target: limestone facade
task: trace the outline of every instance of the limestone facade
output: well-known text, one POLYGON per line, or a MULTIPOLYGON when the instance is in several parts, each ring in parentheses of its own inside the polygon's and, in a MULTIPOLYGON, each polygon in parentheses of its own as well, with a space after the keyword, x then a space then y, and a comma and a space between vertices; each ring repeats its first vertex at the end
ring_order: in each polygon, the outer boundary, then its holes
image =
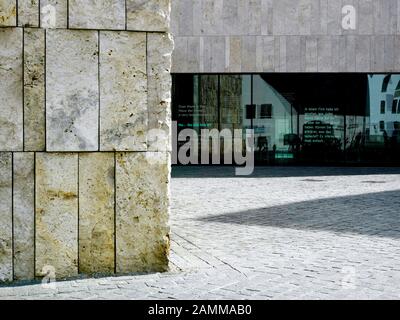
POLYGON ((0 0, 0 282, 40 278, 54 274, 56 278, 76 277, 80 274, 104 274, 164 271, 168 269, 169 233, 170 127, 171 79, 170 75, 173 40, 169 33, 171 1, 113 0, 0 0))

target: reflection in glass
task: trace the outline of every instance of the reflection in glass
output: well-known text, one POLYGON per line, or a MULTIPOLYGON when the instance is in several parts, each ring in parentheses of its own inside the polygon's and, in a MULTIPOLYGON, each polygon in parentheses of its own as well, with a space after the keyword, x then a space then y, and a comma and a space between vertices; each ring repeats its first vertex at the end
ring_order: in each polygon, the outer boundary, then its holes
POLYGON ((296 164, 400 164, 400 74, 264 74, 242 75, 223 74, 219 75, 173 75, 173 119, 178 122, 178 129, 193 128, 201 135, 201 129, 253 129, 255 134, 255 159, 258 164, 267 165, 296 164))

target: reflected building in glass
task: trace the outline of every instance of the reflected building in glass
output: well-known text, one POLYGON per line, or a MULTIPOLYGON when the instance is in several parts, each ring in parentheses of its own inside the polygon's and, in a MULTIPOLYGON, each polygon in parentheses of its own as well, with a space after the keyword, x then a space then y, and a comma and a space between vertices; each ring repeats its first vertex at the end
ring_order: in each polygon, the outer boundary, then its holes
POLYGON ((173 74, 173 120, 178 122, 178 131, 187 128, 194 128, 201 136, 201 129, 254 129, 255 156, 256 163, 262 165, 338 165, 342 164, 355 165, 400 165, 400 74, 328 73, 264 73, 260 74, 173 74))

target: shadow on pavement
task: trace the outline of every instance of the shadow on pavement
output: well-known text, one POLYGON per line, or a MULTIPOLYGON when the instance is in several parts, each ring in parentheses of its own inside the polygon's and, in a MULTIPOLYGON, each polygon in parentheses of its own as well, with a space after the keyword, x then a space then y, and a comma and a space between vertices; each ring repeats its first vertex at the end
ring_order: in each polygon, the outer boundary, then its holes
POLYGON ((344 234, 357 234, 400 239, 400 190, 351 196, 339 197, 300 202, 285 205, 268 207, 200 218, 199 220, 205 222, 233 224, 263 226, 303 230, 321 230, 344 234))

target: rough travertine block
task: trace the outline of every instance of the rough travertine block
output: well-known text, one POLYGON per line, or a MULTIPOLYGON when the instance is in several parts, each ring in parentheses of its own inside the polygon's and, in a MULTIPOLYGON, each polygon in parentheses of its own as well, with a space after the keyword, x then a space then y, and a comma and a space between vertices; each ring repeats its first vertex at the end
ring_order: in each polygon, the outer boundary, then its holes
POLYGON ((114 256, 114 161, 114 153, 83 153, 79 155, 79 269, 80 273, 109 273, 114 272, 115 263, 114 256))
POLYGON ((83 30, 48 30, 46 42, 46 119, 47 151, 98 151, 98 114, 99 110, 98 99, 98 32, 83 30))
POLYGON ((67 153, 60 154, 54 153, 36 153, 36 218, 36 276, 41 276, 46 269, 51 270, 48 266, 53 267, 57 278, 62 278, 72 276, 76 276, 78 272, 78 159, 78 155, 67 153))
POLYGON ((44 73, 45 57, 45 30, 41 29, 26 28, 24 31, 24 147, 25 151, 45 151, 45 77, 44 73))
POLYGON ((170 24, 170 0, 126 0, 127 12, 127 30, 144 31, 168 31, 170 24))
POLYGON ((19 280, 28 280, 34 278, 34 153, 28 152, 14 153, 13 164, 13 184, 14 188, 13 193, 13 210, 14 238, 14 279, 19 280))
POLYGON ((167 34, 148 33, 147 55, 148 73, 148 102, 149 124, 148 147, 148 151, 170 151, 171 107, 171 77, 170 73, 171 67, 171 55, 173 48, 173 42, 171 36, 167 34))
POLYGON ((69 28, 90 29, 100 29, 121 30, 125 29, 125 0, 88 0, 84 1, 80 0, 69 0, 69 28))
POLYGON ((12 153, 0 152, 0 281, 13 281, 12 250, 12 153))
POLYGON ((39 0, 18 0, 18 24, 19 26, 28 27, 38 27, 39 25, 39 0))
POLYGON ((146 139, 147 127, 148 123, 147 106, 147 85, 146 62, 146 33, 122 32, 113 32, 105 31, 100 33, 100 138, 100 151, 143 151, 147 150, 146 139))
POLYGON ((169 237, 168 218, 169 196, 168 192, 170 163, 169 153, 159 153, 148 152, 144 153, 118 153, 116 161, 116 262, 117 272, 122 273, 152 271, 165 271, 168 267, 169 237))
POLYGON ((0 0, 0 26, 16 26, 16 19, 17 13, 16 4, 16 0, 0 0))
POLYGON ((67 28, 68 18, 68 0, 41 0, 40 3, 41 12, 40 15, 40 26, 47 28, 67 28), (51 20, 49 20, 50 15, 55 11, 55 26, 51 25, 51 20))
POLYGON ((0 106, 1 110, 0 115, 0 151, 23 151, 23 106, 22 93, 23 89, 22 70, 22 43, 23 33, 22 28, 2 28, 0 32, 0 106))

